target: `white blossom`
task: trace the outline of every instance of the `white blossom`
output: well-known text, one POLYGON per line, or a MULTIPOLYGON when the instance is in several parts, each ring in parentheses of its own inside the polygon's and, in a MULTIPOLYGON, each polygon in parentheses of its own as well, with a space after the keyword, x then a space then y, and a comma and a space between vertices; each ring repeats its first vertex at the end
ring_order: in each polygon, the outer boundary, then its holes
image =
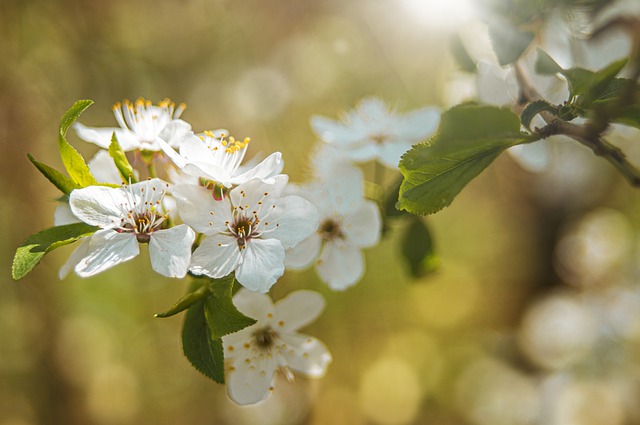
POLYGON ((311 122, 312 129, 322 141, 332 144, 341 149, 344 155, 353 161, 359 163, 375 159, 387 167, 397 169, 400 157, 416 143, 426 140, 435 131, 439 121, 440 112, 436 107, 425 107, 402 115, 390 109, 379 98, 368 98, 360 101, 355 109, 337 120, 319 116, 312 117, 311 122))
POLYGON ((118 188, 102 186, 92 186, 72 191, 70 197, 70 207, 75 217, 88 224, 101 228, 94 234, 73 253, 69 263, 75 264, 74 268, 77 274, 83 277, 92 276, 139 255, 139 243, 148 243, 152 267, 157 272, 169 277, 185 277, 190 259, 191 247, 195 238, 195 232, 184 224, 167 229, 162 228, 167 217, 162 206, 162 200, 169 185, 157 178, 146 181, 118 188))
POLYGON ((266 292, 284 272, 285 249, 293 247, 317 229, 318 217, 316 208, 308 201, 298 196, 281 196, 288 181, 287 175, 274 176, 271 184, 255 178, 236 187, 220 200, 214 199, 206 188, 194 185, 177 185, 173 192, 177 200, 179 213, 182 220, 198 232, 206 236, 193 254, 189 270, 195 274, 221 278, 235 271, 236 278, 243 286, 254 291, 266 292))
POLYGON ((311 201, 317 207, 320 217, 318 230, 299 244, 286 252, 285 266, 291 269, 304 269, 314 263, 320 278, 334 290, 343 290, 357 283, 363 276, 365 267, 362 249, 374 246, 379 242, 381 233, 381 220, 379 208, 376 203, 363 197, 363 178, 360 170, 354 168, 336 167, 333 179, 316 184, 301 186, 295 192, 311 201))
POLYGON ((281 152, 275 152, 261 162, 250 167, 241 166, 250 142, 250 137, 242 140, 236 140, 228 135, 225 129, 215 131, 209 131, 196 135, 192 132, 186 133, 179 143, 179 153, 174 150, 168 143, 160 142, 162 149, 184 174, 201 179, 203 183, 219 184, 228 188, 245 182, 253 178, 267 179, 281 173, 284 165, 281 152))
POLYGON ((74 123, 74 128, 81 139, 95 144, 105 149, 109 147, 114 131, 120 145, 124 151, 161 151, 159 141, 163 141, 172 146, 176 146, 181 139, 191 128, 189 124, 179 118, 186 107, 183 103, 177 106, 167 98, 155 105, 150 101, 141 98, 134 102, 126 100, 122 103, 118 102, 113 107, 115 117, 120 127, 106 128, 89 127, 79 123, 74 123))
POLYGON ((223 337, 224 353, 227 366, 227 375, 226 380, 228 396, 235 402, 242 405, 257 403, 267 397, 271 391, 274 374, 279 370, 289 381, 294 379, 293 371, 309 377, 318 378, 324 375, 332 357, 325 345, 317 339, 297 332, 301 328, 314 321, 324 309, 324 300, 320 294, 306 290, 295 291, 273 304, 270 298, 266 295, 241 289, 233 298, 234 303, 240 312, 257 320, 255 324, 236 333, 223 337))

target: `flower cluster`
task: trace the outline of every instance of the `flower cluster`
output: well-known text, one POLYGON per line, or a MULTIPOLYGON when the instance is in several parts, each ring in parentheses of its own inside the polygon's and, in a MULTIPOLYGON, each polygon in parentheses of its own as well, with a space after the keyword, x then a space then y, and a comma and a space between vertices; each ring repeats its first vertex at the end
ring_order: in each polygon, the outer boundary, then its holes
MULTIPOLYGON (((196 132, 180 117, 187 106, 166 99, 156 104, 143 99, 118 103, 112 108, 119 127, 107 128, 90 127, 74 121, 91 102, 81 100, 62 118, 60 152, 70 178, 32 159, 34 163, 64 194, 54 216, 56 227, 43 231, 59 245, 77 241, 77 246, 59 272, 62 279, 72 271, 82 277, 93 276, 139 255, 141 245, 147 245, 153 271, 168 277, 194 276, 198 289, 190 293, 171 310, 158 316, 166 317, 188 308, 190 313, 183 326, 190 327, 191 316, 206 321, 211 336, 195 342, 209 345, 210 354, 223 344, 229 397, 239 404, 253 404, 268 396, 276 370, 291 380, 294 371, 310 377, 322 377, 332 359, 328 349, 317 339, 297 333, 298 329, 312 322, 324 308, 324 299, 314 291, 300 290, 273 304, 266 294, 287 269, 301 270, 314 264, 321 280, 335 290, 345 290, 363 278, 365 271, 363 249, 380 243, 382 223, 380 192, 384 181, 365 182, 365 175, 357 164, 373 160, 395 170, 401 155, 415 143, 423 140, 434 131, 440 114, 432 107, 401 115, 389 110, 380 99, 366 99, 339 121, 315 116, 310 124, 321 141, 312 158, 312 182, 290 185, 280 151, 258 161, 243 162, 252 140, 248 137, 236 139, 223 129, 196 132), (66 149, 65 131, 71 125, 80 138, 101 148, 87 164, 73 148, 66 149), (213 317, 221 311, 236 318, 218 323, 213 317), (236 281, 244 287, 231 299, 233 285, 236 281), (366 183, 380 188, 374 195, 367 193, 366 183)), ((216 359, 189 355, 189 329, 183 330, 183 348, 190 361, 200 370, 207 369, 216 359)), ((41 258, 17 253, 15 261, 27 263, 26 272, 14 272, 14 277, 26 274, 41 258)), ((221 382, 225 379, 211 372, 210 377, 221 382)))

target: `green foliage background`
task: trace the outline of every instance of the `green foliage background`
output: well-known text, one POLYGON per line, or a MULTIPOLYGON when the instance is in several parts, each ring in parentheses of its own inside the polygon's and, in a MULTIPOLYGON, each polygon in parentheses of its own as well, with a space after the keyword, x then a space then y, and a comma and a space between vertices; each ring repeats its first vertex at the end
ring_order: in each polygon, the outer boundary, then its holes
MULTIPOLYGON (((367 274, 362 282, 343 293, 330 293, 312 272, 288 272, 271 293, 277 299, 298 288, 321 290, 327 300, 326 313, 307 330, 329 345, 335 360, 322 381, 278 382, 279 399, 264 412, 234 407, 225 399, 224 388, 200 376, 182 356, 180 340, 181 315, 166 319, 154 319, 184 293, 189 282, 166 279, 152 272, 145 255, 90 280, 71 277, 60 283, 56 274, 73 248, 57 248, 25 279, 17 283, 10 278, 12 253, 29 235, 52 225, 57 190, 30 164, 26 153, 61 170, 56 137, 60 116, 76 99, 92 99, 97 103, 83 114, 81 122, 96 126, 115 125, 110 106, 125 98, 171 99, 189 105, 183 117, 199 130, 227 127, 235 136, 252 138, 251 154, 281 150, 292 181, 302 181, 308 174, 307 161, 315 140, 307 121, 313 113, 334 117, 368 95, 380 96, 403 112, 426 104, 446 104, 445 84, 455 72, 446 32, 412 22, 396 1, 187 0, 183 1, 121 0, 3 0, 0 4, 0 226, 0 424, 214 424, 271 423, 345 424, 390 423, 366 406, 374 368, 400 360, 417 386, 406 385, 407 374, 392 368, 378 392, 389 399, 403 387, 402 400, 416 400, 408 423, 466 424, 465 413, 456 404, 456 381, 466 365, 480 357, 501 350, 517 365, 525 361, 506 344, 531 300, 562 283, 552 266, 554 247, 560 230, 574 217, 602 205, 625 211, 637 232, 640 198, 608 165, 586 155, 584 161, 597 178, 584 194, 570 191, 565 181, 539 178, 522 170, 509 158, 503 155, 457 197, 452 206, 427 219, 440 257, 440 270, 418 281, 411 280, 400 257, 400 232, 393 226, 380 247, 367 251, 367 274)), ((97 149, 68 134, 69 142, 88 159, 97 149)), ((388 184, 397 179, 387 171, 388 184)), ((364 167, 371 179, 375 169, 364 167)))

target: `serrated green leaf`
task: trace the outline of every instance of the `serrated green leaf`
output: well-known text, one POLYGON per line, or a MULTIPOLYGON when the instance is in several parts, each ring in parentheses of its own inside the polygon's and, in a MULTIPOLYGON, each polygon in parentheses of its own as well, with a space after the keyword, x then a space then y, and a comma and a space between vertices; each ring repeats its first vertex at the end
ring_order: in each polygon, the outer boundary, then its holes
POLYGON ((546 75, 554 75, 563 71, 563 69, 553 58, 540 48, 537 48, 536 52, 537 54, 536 61, 534 67, 536 73, 546 75))
POLYGON ((411 274, 415 278, 422 277, 433 272, 438 268, 439 262, 429 230, 423 220, 419 217, 414 216, 410 224, 405 230, 402 240, 402 244, 401 248, 402 254, 411 274))
POLYGON ((129 162, 117 139, 115 131, 112 136, 111 142, 108 150, 109 154, 113 160, 121 175, 121 176, 125 182, 133 183, 137 183, 134 172, 133 168, 129 162))
POLYGON ((224 359, 222 342, 220 338, 215 339, 211 337, 205 314, 204 300, 200 300, 188 309, 184 321, 182 331, 182 341, 183 353, 194 367, 200 372, 206 376, 219 383, 224 384, 224 359))
POLYGON ((613 62, 596 72, 593 77, 587 94, 590 101, 602 98, 604 94, 608 93, 610 94, 609 88, 616 79, 616 77, 628 62, 628 58, 626 58, 613 62))
POLYGON ((95 232, 99 228, 83 223, 74 223, 67 225, 52 227, 32 235, 20 245, 15 254, 12 267, 12 276, 16 281, 27 275, 39 262, 46 254, 59 247, 76 241, 95 232))
POLYGON ((400 170, 404 177, 397 207, 412 213, 422 215, 434 213, 451 204, 456 195, 474 178, 507 148, 525 142, 527 137, 520 132, 520 118, 508 109, 485 105, 465 104, 453 108, 443 114, 437 135, 427 144, 416 145, 411 150, 404 154, 400 163, 400 170))
POLYGON ((521 121, 522 125, 531 131, 530 125, 533 118, 540 113, 545 111, 553 113, 556 116, 558 112, 558 108, 544 100, 539 100, 530 103, 524 110, 521 115, 521 121))
POLYGON ((526 31, 521 31, 506 21, 502 21, 489 27, 489 34, 493 48, 499 63, 503 66, 515 62, 527 48, 533 39, 534 33, 526 31))
POLYGON ((57 170, 49 166, 34 159, 34 157, 27 153, 28 158, 41 173, 52 183, 61 191, 67 196, 71 191, 80 187, 71 179, 57 170))
POLYGON ((472 59, 464 45, 459 35, 456 34, 453 38, 451 42, 451 51, 460 69, 466 72, 472 73, 476 73, 477 67, 475 61, 472 59))
POLYGON ((187 309, 200 300, 210 294, 209 288, 209 284, 204 284, 197 289, 186 294, 174 304, 171 308, 164 312, 156 314, 155 317, 161 318, 165 318, 170 317, 179 313, 187 309))
POLYGON ((62 119, 60 125, 58 139, 58 146, 64 167, 71 178, 75 183, 81 187, 87 187, 98 183, 91 173, 83 157, 70 145, 66 139, 66 133, 71 124, 77 120, 81 113, 94 102, 90 100, 81 100, 76 102, 65 114, 62 119))
POLYGON ((205 308, 205 314, 212 338, 218 338, 238 331, 256 323, 256 320, 248 317, 241 313, 232 302, 232 291, 235 280, 232 274, 222 279, 214 279, 210 286, 212 294, 204 300, 205 308))

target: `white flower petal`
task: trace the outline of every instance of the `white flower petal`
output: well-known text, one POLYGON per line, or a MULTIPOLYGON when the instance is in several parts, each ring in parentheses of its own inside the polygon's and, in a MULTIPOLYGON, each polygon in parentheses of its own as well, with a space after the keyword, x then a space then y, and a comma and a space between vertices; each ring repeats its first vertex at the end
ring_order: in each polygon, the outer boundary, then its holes
MULTIPOLYGON (((160 138, 157 142, 162 151, 163 151, 178 168, 182 169, 186 164, 186 162, 182 156, 170 145, 165 141, 160 138)), ((184 137, 184 138, 188 137, 194 133, 188 132, 184 137)))
POLYGON ((362 134, 355 132, 351 129, 343 124, 335 120, 320 116, 313 116, 310 121, 312 129, 318 137, 322 141, 344 147, 351 145, 361 140, 362 134))
POLYGON ((374 201, 364 200, 358 207, 353 209, 347 214, 345 214, 342 224, 342 230, 345 235, 348 242, 358 247, 371 247, 378 243, 380 239, 381 227, 382 222, 378 205, 374 201))
POLYGON ((283 246, 278 240, 272 239, 263 240, 261 239, 251 239, 247 241, 244 251, 243 260, 238 266, 236 270, 236 280, 249 290, 266 293, 271 287, 284 273, 284 261, 285 255, 283 246))
POLYGON ((436 131, 440 117, 440 113, 438 109, 434 107, 425 107, 420 109, 410 112, 399 117, 397 124, 392 131, 394 139, 412 144, 423 141, 436 131))
POLYGON ((316 207, 310 202, 299 196, 292 195, 283 197, 279 200, 269 219, 270 225, 273 229, 266 237, 279 239, 285 249, 293 247, 317 230, 319 222, 319 215, 316 207))
POLYGON ((282 160, 282 154, 279 152, 274 152, 254 167, 235 176, 230 180, 234 184, 240 184, 254 178, 256 178, 264 180, 280 174, 284 166, 284 162, 282 160))
POLYGON ((149 241, 149 250, 152 267, 156 272, 168 277, 176 277, 181 278, 185 276, 190 262, 192 245, 195 238, 195 232, 186 225, 182 224, 169 229, 156 231, 152 233, 149 241))
POLYGON ((274 304, 275 311, 274 315, 277 321, 277 325, 276 329, 285 333, 297 330, 316 320, 323 310, 325 306, 325 300, 318 292, 307 290, 296 290, 274 304))
POLYGON ((106 150, 99 150, 87 164, 91 172, 97 181, 116 184, 122 183, 122 177, 112 158, 106 150))
POLYGON ((202 140, 193 133, 191 132, 184 136, 180 143, 180 149, 179 147, 180 156, 187 162, 193 163, 194 162, 214 162, 214 157, 213 153, 205 144, 202 140))
POLYGON ((54 225, 57 226, 81 222, 73 213, 71 209, 69 204, 65 202, 58 204, 54 212, 54 225))
POLYGON ((300 270, 309 267, 319 255, 322 244, 322 238, 315 232, 292 248, 285 251, 285 261, 284 263, 286 268, 294 270, 300 270))
POLYGON ((233 365, 227 375, 226 383, 227 387, 227 393, 230 399, 240 405, 245 405, 254 404, 268 397, 274 373, 276 369, 273 360, 266 360, 260 361, 257 365, 252 362, 247 365, 241 357, 233 365))
POLYGON ((59 271, 59 279, 62 280, 67 277, 69 273, 87 256, 91 238, 90 236, 82 239, 78 242, 78 245, 64 264, 59 271))
POLYGON ((191 125, 184 121, 180 119, 176 119, 166 124, 159 134, 158 137, 169 144, 170 146, 177 147, 182 139, 191 129, 191 125))
POLYGON ((329 285, 332 290, 343 290, 357 283, 364 273, 364 259, 361 250, 355 246, 335 241, 328 241, 325 245, 322 253, 317 263, 316 267, 321 279, 329 285))
POLYGON ((102 186, 90 186, 85 188, 73 190, 70 195, 70 199, 69 204, 74 215, 84 222, 88 224, 105 228, 109 228, 114 227, 120 224, 122 210, 122 206, 128 204, 125 192, 121 189, 102 186))
POLYGON ((397 170, 398 168, 401 157, 412 147, 412 143, 401 141, 388 141, 378 146, 378 154, 377 158, 380 163, 385 166, 392 169, 397 170))
POLYGON ((289 348, 289 350, 285 350, 281 353, 290 368, 309 377, 318 378, 323 376, 332 360, 332 356, 327 348, 322 342, 315 338, 301 334, 284 334, 279 337, 289 348))
POLYGON ((349 149, 344 151, 344 155, 351 159, 353 161, 359 163, 366 162, 377 158, 379 154, 379 147, 375 143, 371 141, 367 141, 366 143, 360 144, 356 146, 349 147, 349 149))
POLYGON ((76 265, 75 270, 78 275, 82 277, 86 277, 94 275, 132 258, 139 254, 139 249, 137 240, 133 233, 120 233, 111 229, 104 229, 97 232, 91 236, 89 246, 87 250, 87 255, 76 265))
POLYGON ((232 204, 237 207, 241 207, 250 211, 260 209, 258 202, 262 202, 263 209, 276 202, 280 197, 288 182, 288 175, 279 175, 272 178, 271 184, 260 179, 253 179, 241 184, 232 190, 229 194, 230 199, 232 204))
POLYGON ((183 171, 191 175, 208 179, 219 183, 227 187, 232 187, 231 179, 231 175, 228 170, 216 164, 199 161, 188 162, 184 167, 183 171))
POLYGON ((266 320, 270 320, 269 314, 273 315, 274 307, 270 297, 265 294, 248 290, 244 288, 240 288, 237 293, 233 297, 233 302, 234 304, 240 312, 250 317, 260 321, 266 320))
POLYGON ((225 221, 232 221, 231 207, 228 198, 217 201, 213 198, 212 192, 200 186, 192 185, 178 185, 173 187, 172 193, 177 202, 178 214, 183 221, 197 232, 210 235, 224 231, 226 228, 225 221))
POLYGON ((113 133, 115 132, 119 144, 124 151, 128 151, 136 149, 140 147, 140 142, 138 136, 133 132, 127 129, 117 128, 103 128, 89 127, 77 122, 72 125, 80 139, 97 145, 107 150, 110 145, 113 133))
POLYGON ((228 275, 235 270, 241 260, 241 256, 237 241, 234 237, 219 234, 215 234, 204 239, 200 245, 192 255, 191 262, 189 270, 198 275, 203 274, 213 278, 220 278, 228 275))

